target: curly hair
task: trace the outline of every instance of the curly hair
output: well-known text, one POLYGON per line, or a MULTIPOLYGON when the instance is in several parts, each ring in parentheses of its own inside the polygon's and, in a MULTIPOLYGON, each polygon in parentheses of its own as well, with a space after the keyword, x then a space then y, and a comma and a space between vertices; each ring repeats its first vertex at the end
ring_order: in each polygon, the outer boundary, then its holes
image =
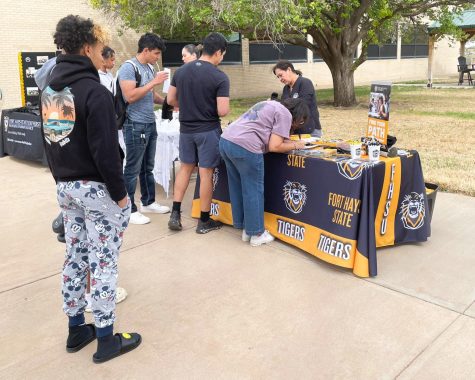
POLYGON ((106 43, 108 40, 108 34, 100 25, 95 25, 91 19, 86 19, 76 15, 68 15, 60 20, 57 25, 54 35, 54 43, 59 47, 57 48, 62 49, 68 54, 78 54, 85 43, 92 45, 98 42, 106 43))

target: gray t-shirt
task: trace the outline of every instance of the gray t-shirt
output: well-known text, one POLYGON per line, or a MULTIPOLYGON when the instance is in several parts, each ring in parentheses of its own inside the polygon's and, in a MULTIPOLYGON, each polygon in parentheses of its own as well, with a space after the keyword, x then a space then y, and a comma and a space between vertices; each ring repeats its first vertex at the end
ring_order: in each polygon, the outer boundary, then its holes
MULTIPOLYGON (((151 123, 155 122, 153 94, 151 90, 141 99, 127 106, 127 116, 131 121, 141 123, 151 123)), ((135 57, 130 60, 133 61, 138 68, 141 76, 141 80, 140 87, 144 86, 153 79, 155 74, 153 68, 146 64, 141 64, 135 57)), ((119 81, 132 81, 135 83, 136 79, 134 66, 129 62, 124 62, 120 68, 118 74, 119 81)))
POLYGON ((256 104, 245 113, 237 120, 229 125, 222 134, 222 138, 232 142, 253 153, 264 153, 268 151, 268 146, 271 134, 275 134, 284 138, 289 138, 292 120, 292 116, 289 110, 277 101, 263 101, 256 104))

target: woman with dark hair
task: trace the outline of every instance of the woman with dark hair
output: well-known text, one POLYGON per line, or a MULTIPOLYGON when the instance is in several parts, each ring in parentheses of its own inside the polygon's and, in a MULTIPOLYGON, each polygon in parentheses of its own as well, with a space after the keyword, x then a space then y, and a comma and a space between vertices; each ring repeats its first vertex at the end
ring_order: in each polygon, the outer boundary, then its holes
POLYGON ((264 152, 286 152, 296 149, 302 149, 306 144, 302 141, 289 141, 290 133, 304 125, 308 117, 308 107, 302 99, 286 99, 281 103, 277 101, 264 101, 256 104, 223 131, 219 145, 221 155, 226 164, 234 227, 242 230, 242 241, 250 241, 251 246, 258 246, 274 241, 273 236, 264 227, 264 152))
POLYGON ((115 79, 110 71, 115 65, 115 51, 111 48, 109 46, 105 46, 102 53, 103 62, 101 66, 98 70, 101 84, 105 86, 114 96, 116 92, 115 83, 115 79))
POLYGON ((199 45, 189 44, 185 46, 184 46, 182 50, 182 59, 185 64, 196 60, 200 58, 201 55, 202 45, 199 45))
POLYGON ((130 215, 130 201, 127 196, 120 157, 112 96, 105 87, 100 84, 98 70, 103 63, 102 52, 108 37, 103 29, 90 20, 77 16, 69 15, 58 22, 54 36, 54 43, 65 52, 57 57, 57 63, 49 81, 41 96, 43 131, 46 143, 45 148, 52 174, 57 184, 57 196, 64 218, 66 245, 66 259, 63 266, 62 281, 63 309, 69 319, 69 333, 66 345, 67 352, 77 352, 98 337, 97 351, 93 356, 93 362, 101 363, 134 349, 141 343, 141 335, 134 333, 112 334, 115 318, 115 301, 118 272, 118 257, 123 237, 130 215), (86 305, 85 296, 87 272, 91 275, 92 306, 95 324, 85 324, 84 312, 86 305))
MULTIPOLYGON (((189 44, 184 46, 182 50, 182 59, 185 64, 196 60, 200 58, 201 54, 202 47, 201 43, 200 45, 189 44)), ((173 120, 173 111, 179 111, 179 107, 173 107, 168 104, 167 97, 165 97, 164 102, 162 108, 162 119, 167 120, 173 120)))
POLYGON ((317 103, 316 93, 312 82, 308 79, 303 77, 301 70, 296 70, 291 62, 284 60, 280 60, 273 68, 273 72, 280 81, 285 85, 283 91, 281 99, 296 98, 303 99, 306 103, 309 109, 310 114, 306 123, 299 132, 303 134, 310 134, 315 137, 322 137, 322 133, 317 103))

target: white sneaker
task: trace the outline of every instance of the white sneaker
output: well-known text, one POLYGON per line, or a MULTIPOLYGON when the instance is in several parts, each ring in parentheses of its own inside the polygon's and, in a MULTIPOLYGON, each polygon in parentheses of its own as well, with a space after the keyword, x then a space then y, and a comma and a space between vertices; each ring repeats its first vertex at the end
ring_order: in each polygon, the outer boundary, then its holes
POLYGON ((245 230, 244 228, 242 231, 242 241, 247 242, 249 242, 251 240, 251 236, 247 235, 246 231, 245 230))
POLYGON ((85 295, 86 305, 85 312, 90 313, 92 312, 92 308, 91 293, 86 293, 85 295))
POLYGON ((274 239, 274 237, 266 230, 259 236, 253 236, 250 238, 250 242, 251 246, 258 246, 272 242, 274 239))
POLYGON ((163 206, 155 202, 147 206, 145 206, 141 205, 141 212, 146 213, 152 213, 165 214, 170 212, 170 208, 167 206, 163 206))
POLYGON ((117 304, 123 301, 127 298, 127 292, 124 288, 120 287, 117 287, 116 290, 116 295, 115 300, 116 304, 117 304))
POLYGON ((138 211, 136 212, 131 213, 129 223, 132 224, 141 225, 145 224, 150 223, 150 219, 139 212, 138 211))

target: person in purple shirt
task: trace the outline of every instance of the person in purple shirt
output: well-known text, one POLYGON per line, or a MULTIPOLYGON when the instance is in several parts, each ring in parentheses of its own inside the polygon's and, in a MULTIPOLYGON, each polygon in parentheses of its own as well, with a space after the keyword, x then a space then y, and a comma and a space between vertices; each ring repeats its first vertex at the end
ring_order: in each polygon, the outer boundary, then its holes
POLYGON ((277 101, 263 101, 256 104, 225 129, 221 137, 219 145, 220 153, 226 165, 234 227, 242 230, 242 240, 248 242, 253 246, 258 246, 274 241, 273 237, 264 227, 264 153, 271 152, 278 152, 282 153, 305 147, 305 141, 289 141, 290 133, 304 125, 309 115, 308 107, 302 99, 286 99, 281 103, 277 101))

